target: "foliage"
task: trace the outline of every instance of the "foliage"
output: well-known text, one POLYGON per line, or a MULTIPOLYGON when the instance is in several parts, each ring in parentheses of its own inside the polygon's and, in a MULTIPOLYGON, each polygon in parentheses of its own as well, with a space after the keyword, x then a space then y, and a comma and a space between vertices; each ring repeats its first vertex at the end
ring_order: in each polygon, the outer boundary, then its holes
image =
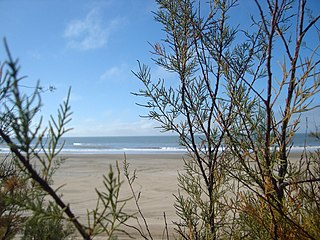
POLYGON ((55 240, 67 239, 73 234, 74 230, 73 227, 69 224, 66 225, 62 217, 59 209, 55 206, 51 204, 45 209, 45 212, 34 212, 34 214, 26 220, 24 228, 22 240, 27 240, 40 239, 55 240))
POLYGON ((229 25, 231 13, 235 11, 238 2, 218 0, 206 2, 185 0, 174 1, 166 0, 158 0, 159 11, 155 13, 155 19, 162 24, 166 35, 163 41, 153 45, 154 62, 159 66, 173 73, 178 84, 177 88, 167 83, 165 79, 153 80, 149 68, 139 62, 139 70, 133 74, 145 85, 136 95, 144 97, 147 101, 141 105, 149 109, 148 117, 158 122, 163 131, 172 131, 179 135, 180 143, 187 148, 191 160, 185 160, 185 170, 179 174, 179 193, 176 197, 176 211, 181 220, 175 224, 177 232, 184 239, 220 239, 224 238, 273 239, 318 239, 319 214, 313 214, 319 207, 319 157, 314 153, 303 154, 298 162, 290 161, 290 152, 293 138, 299 127, 301 113, 311 110, 316 106, 311 101, 319 94, 319 45, 309 42, 307 38, 319 38, 319 30, 316 25, 320 16, 313 16, 307 8, 307 1, 254 1, 258 12, 252 16, 252 26, 248 29, 240 29, 241 25, 234 27, 229 25))
POLYGON ((22 82, 25 78, 19 76, 18 61, 14 61, 5 42, 8 59, 1 67, 0 84, 1 93, 0 98, 1 103, 0 114, 0 133, 1 141, 7 145, 10 152, 1 156, 0 175, 0 233, 2 239, 12 239, 18 232, 23 235, 22 239, 66 239, 76 230, 85 239, 91 239, 95 236, 102 233, 107 234, 109 239, 115 239, 115 232, 126 232, 119 228, 132 216, 125 213, 123 209, 128 199, 120 199, 119 192, 121 184, 119 170, 115 173, 111 166, 107 175, 103 176, 105 191, 96 189, 97 197, 97 208, 88 212, 88 227, 81 223, 78 218, 72 211, 70 205, 65 203, 58 191, 52 188, 52 177, 65 159, 59 155, 64 145, 62 136, 70 130, 67 126, 71 119, 71 109, 69 105, 70 89, 65 101, 60 106, 56 116, 51 116, 47 127, 43 128, 42 119, 38 115, 42 105, 41 96, 44 90, 38 83, 32 91, 24 91, 22 82))
MULTIPOLYGON (((293 138, 299 127, 301 114, 314 108, 313 99, 319 96, 319 46, 307 40, 320 38, 317 24, 320 18, 307 9, 307 0, 292 1, 280 0, 254 1, 258 12, 252 16, 252 26, 248 29, 240 29, 241 25, 233 27, 229 22, 238 4, 236 0, 211 0, 206 2, 187 0, 157 0, 159 9, 155 14, 155 20, 161 23, 166 34, 164 41, 152 45, 155 63, 166 70, 172 72, 178 81, 176 86, 167 83, 165 79, 153 80, 148 66, 139 63, 139 70, 133 74, 145 85, 136 95, 147 99, 142 105, 150 110, 147 117, 158 122, 163 131, 170 131, 179 135, 180 142, 188 151, 188 158, 184 159, 185 170, 179 173, 175 206, 179 221, 175 222, 178 239, 320 239, 320 234, 320 151, 304 152, 297 161, 292 161, 290 157, 293 138)), ((65 238, 72 234, 66 228, 66 221, 70 222, 84 239, 91 239, 100 233, 106 233, 109 239, 114 239, 119 231, 128 235, 122 226, 134 228, 145 239, 153 239, 139 204, 140 193, 136 194, 132 186, 137 174, 130 175, 128 163, 124 161, 124 175, 129 184, 138 212, 137 217, 124 213, 125 204, 130 199, 120 199, 121 184, 119 166, 115 172, 112 167, 104 177, 104 190, 96 190, 98 202, 95 209, 88 211, 88 227, 81 223, 73 212, 70 205, 64 202, 58 192, 51 187, 53 174, 65 160, 58 155, 62 148, 61 137, 70 130, 67 125, 71 120, 71 110, 69 104, 70 90, 66 100, 61 104, 56 116, 51 116, 47 128, 42 128, 42 118, 38 116, 41 106, 41 94, 43 89, 38 82, 33 91, 23 91, 23 78, 19 76, 18 62, 13 60, 6 44, 8 59, 0 68, 0 133, 1 141, 7 144, 11 152, 0 160, 0 234, 3 239, 12 239, 20 230, 24 235, 24 239, 43 238, 48 239, 65 238), (137 221, 138 227, 127 225, 127 220, 132 217, 137 221)), ((314 136, 320 138, 317 131, 314 136)))
POLYGON ((0 171, 1 171, 0 184, 1 188, 0 195, 0 235, 2 239, 11 239, 18 231, 22 226, 24 219, 21 213, 21 207, 14 203, 12 200, 18 198, 16 196, 25 195, 25 191, 24 184, 21 178, 17 177, 16 171, 13 165, 4 158, 1 162, 0 171))
MULTIPOLYGON (((152 240, 153 238, 151 231, 150 231, 148 223, 143 213, 139 204, 139 200, 141 195, 141 192, 136 193, 134 189, 134 181, 135 181, 137 177, 136 173, 136 169, 132 174, 129 169, 130 164, 127 162, 126 155, 123 164, 123 169, 125 178, 128 184, 135 204, 138 211, 138 214, 136 214, 132 217, 136 220, 137 226, 132 225, 128 225, 126 224, 127 227, 132 228, 138 232, 143 239, 150 239, 152 240)), ((167 231, 167 228, 165 228, 165 231, 167 231)))
POLYGON ((117 172, 114 172, 113 168, 110 166, 109 172, 107 176, 103 176, 103 183, 106 191, 101 191, 97 189, 96 190, 98 197, 96 208, 88 213, 88 228, 90 231, 90 235, 94 236, 103 233, 108 235, 108 239, 113 239, 117 237, 116 233, 122 232, 126 235, 130 236, 126 231, 121 228, 131 216, 125 213, 123 209, 129 199, 120 199, 120 189, 122 182, 120 179, 120 170, 118 164, 116 165, 117 172))
MULTIPOLYGON (((57 115, 57 120, 51 116, 51 120, 49 124, 49 131, 41 129, 42 118, 36 123, 37 115, 41 106, 41 100, 40 96, 42 89, 38 83, 35 87, 32 92, 25 92, 21 90, 23 87, 22 81, 25 77, 19 77, 18 72, 19 72, 18 61, 14 61, 5 42, 5 46, 8 54, 8 60, 2 65, 1 78, 1 126, 0 130, 1 140, 6 143, 11 152, 1 159, 2 163, 2 172, 10 177, 3 177, 1 182, 4 206, 2 219, 10 218, 17 219, 19 224, 8 230, 13 232, 13 237, 16 232, 21 231, 25 233, 25 238, 33 238, 46 233, 49 240, 53 236, 61 236, 67 233, 61 223, 63 219, 57 220, 47 220, 45 221, 53 232, 49 233, 48 229, 33 226, 31 228, 30 224, 37 222, 41 215, 41 219, 52 217, 53 219, 58 216, 53 216, 53 212, 61 218, 62 213, 65 209, 60 209, 58 214, 58 205, 53 201, 47 199, 47 195, 54 195, 56 201, 59 197, 50 186, 52 182, 52 174, 58 167, 62 160, 56 155, 61 151, 57 147, 57 143, 65 132, 70 130, 64 127, 70 120, 71 113, 68 100, 61 105, 57 115), (44 135, 50 146, 45 150, 44 139, 44 135), (15 211, 11 211, 12 207, 15 211), (54 207, 55 211, 51 211, 54 207)), ((3 239, 8 239, 4 235, 3 239)))

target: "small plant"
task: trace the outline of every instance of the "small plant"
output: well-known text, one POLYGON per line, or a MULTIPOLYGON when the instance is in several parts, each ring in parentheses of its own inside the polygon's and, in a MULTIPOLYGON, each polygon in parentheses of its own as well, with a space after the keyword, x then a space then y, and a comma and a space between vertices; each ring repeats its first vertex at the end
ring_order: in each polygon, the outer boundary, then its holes
POLYGON ((41 116, 39 121, 35 121, 41 107, 41 95, 43 88, 38 84, 31 93, 24 92, 21 82, 24 78, 19 76, 18 62, 13 60, 5 41, 8 59, 2 67, 0 73, 0 100, 2 104, 0 108, 0 139, 10 148, 10 153, 1 159, 0 172, 0 232, 2 239, 11 239, 19 232, 23 234, 23 239, 67 239, 75 230, 85 239, 91 239, 95 236, 102 233, 107 234, 109 239, 116 239, 116 232, 126 232, 120 228, 131 216, 125 213, 123 209, 128 199, 120 200, 119 193, 121 185, 119 167, 116 174, 110 166, 110 171, 104 178, 104 184, 105 190, 96 190, 98 200, 96 209, 88 212, 88 226, 80 223, 78 217, 73 213, 70 205, 64 202, 58 192, 51 187, 53 175, 65 160, 59 155, 64 145, 61 137, 70 130, 67 126, 71 119, 71 109, 69 105, 70 89, 65 101, 61 104, 56 117, 50 116, 48 127, 43 129, 41 116))
POLYGON ((132 217, 123 211, 126 204, 129 199, 120 199, 120 189, 122 185, 122 181, 120 179, 120 170, 118 164, 116 166, 116 173, 110 165, 108 176, 103 176, 104 180, 103 181, 105 191, 96 190, 98 197, 96 208, 93 210, 88 212, 88 229, 91 237, 101 234, 106 234, 108 239, 116 239, 116 233, 123 233, 126 235, 130 236, 122 227, 126 224, 127 220, 132 217))
POLYGON ((55 206, 51 204, 41 213, 35 211, 34 214, 26 220, 23 232, 22 240, 44 239, 49 240, 57 240, 68 239, 74 232, 73 226, 66 222, 61 215, 61 211, 55 206))

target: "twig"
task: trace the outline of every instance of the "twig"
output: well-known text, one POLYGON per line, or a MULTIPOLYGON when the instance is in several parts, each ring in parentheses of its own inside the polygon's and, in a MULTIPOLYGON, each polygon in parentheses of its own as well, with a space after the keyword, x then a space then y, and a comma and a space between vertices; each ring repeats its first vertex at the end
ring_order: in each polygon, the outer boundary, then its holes
POLYGON ((320 182, 320 178, 316 178, 312 179, 304 180, 292 182, 283 182, 279 187, 283 189, 284 188, 290 185, 292 185, 304 183, 320 182))
MULTIPOLYGON (((138 203, 138 201, 140 197, 140 191, 138 195, 138 197, 136 194, 134 190, 132 185, 135 178, 135 174, 132 178, 130 178, 128 168, 129 165, 126 160, 126 155, 124 155, 124 174, 128 182, 135 204, 137 208, 138 212, 142 219, 146 228, 148 235, 151 238, 149 239, 153 239, 146 219, 143 214, 141 209, 138 203)), ((141 231, 139 231, 140 235, 145 239, 148 239, 145 235, 142 229, 142 227, 137 218, 137 221, 141 231)))
POLYGON ((15 154, 15 155, 27 170, 29 173, 31 178, 37 182, 42 188, 45 191, 51 196, 59 207, 64 211, 81 235, 85 240, 91 240, 90 236, 87 234, 83 226, 77 219, 71 210, 69 206, 65 204, 62 200, 44 179, 41 178, 38 173, 34 170, 32 166, 28 161, 20 152, 17 147, 12 141, 8 135, 4 133, 2 129, 0 129, 0 135, 10 148, 11 152, 15 154))
POLYGON ((167 223, 166 213, 164 211, 163 214, 164 218, 165 226, 163 233, 163 237, 164 235, 165 233, 166 235, 166 239, 169 240, 168 226, 167 223))

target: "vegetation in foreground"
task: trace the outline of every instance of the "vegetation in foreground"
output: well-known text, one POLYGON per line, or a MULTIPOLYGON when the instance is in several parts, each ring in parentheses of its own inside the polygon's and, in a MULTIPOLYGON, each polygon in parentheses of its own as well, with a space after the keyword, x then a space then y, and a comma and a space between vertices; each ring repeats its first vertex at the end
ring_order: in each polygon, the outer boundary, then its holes
MULTIPOLYGON (((179 193, 176 197, 175 207, 180 220, 175 223, 175 238, 182 239, 320 239, 320 150, 310 153, 305 151, 298 162, 292 162, 288 159, 293 136, 299 127, 301 114, 316 107, 311 100, 319 96, 319 40, 319 30, 317 26, 320 16, 313 16, 306 0, 292 1, 278 0, 254 1, 258 14, 253 13, 252 26, 246 30, 230 25, 239 1, 225 1, 157 0, 159 9, 154 18, 162 24, 166 35, 164 41, 153 45, 155 63, 173 74, 177 81, 172 86, 163 79, 153 81, 149 67, 139 63, 139 70, 133 74, 144 84, 144 88, 135 94, 146 100, 142 105, 150 109, 148 117, 160 123, 163 131, 173 131, 179 135, 181 144, 187 148, 192 160, 185 160, 185 171, 179 174, 179 193), (202 135, 200 143, 195 138, 202 135)), ((89 211, 87 224, 79 222, 70 205, 62 201, 58 191, 52 188, 52 176, 64 161, 59 156, 58 143, 63 135, 70 130, 67 126, 71 119, 71 112, 68 99, 62 103, 56 115, 51 117, 45 131, 38 116, 41 108, 41 94, 43 90, 38 84, 31 93, 22 87, 24 78, 19 76, 18 62, 14 60, 6 44, 8 59, 1 67, 0 90, 0 131, 1 141, 8 145, 11 151, 0 160, 0 234, 2 239, 11 239, 18 233, 23 235, 23 239, 65 239, 71 235, 69 224, 86 240, 103 233, 110 239, 116 238, 118 232, 126 233, 126 228, 133 228, 145 239, 153 239, 151 231, 144 233, 140 224, 136 226, 128 225, 128 218, 145 220, 138 204, 139 197, 134 190, 135 173, 130 177, 127 162, 124 170, 125 176, 132 189, 133 199, 118 199, 121 186, 120 170, 110 168, 104 179, 105 190, 97 192, 97 208, 89 211), (128 200, 137 202, 138 215, 131 216, 122 211, 128 200)), ((168 233, 164 238, 172 237, 168 233)))

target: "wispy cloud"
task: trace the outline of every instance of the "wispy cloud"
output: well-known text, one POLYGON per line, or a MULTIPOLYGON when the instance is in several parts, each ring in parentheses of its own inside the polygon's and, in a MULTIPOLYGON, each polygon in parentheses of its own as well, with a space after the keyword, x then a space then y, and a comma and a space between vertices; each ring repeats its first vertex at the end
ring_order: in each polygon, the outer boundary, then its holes
POLYGON ((66 27, 64 32, 64 36, 67 40, 68 47, 77 49, 82 50, 87 50, 100 48, 106 45, 109 37, 114 30, 122 24, 123 19, 119 18, 115 18, 107 22, 103 22, 98 8, 93 8, 85 17, 84 19, 77 19, 70 22, 66 27))
POLYGON ((106 81, 112 81, 122 79, 129 73, 127 72, 131 73, 130 72, 125 64, 123 64, 118 66, 114 66, 112 67, 107 69, 100 77, 101 80, 106 81))
POLYGON ((120 68, 115 66, 116 67, 112 67, 108 69, 102 74, 100 78, 103 80, 112 80, 114 78, 119 77, 120 73, 121 75, 121 70, 120 68))

